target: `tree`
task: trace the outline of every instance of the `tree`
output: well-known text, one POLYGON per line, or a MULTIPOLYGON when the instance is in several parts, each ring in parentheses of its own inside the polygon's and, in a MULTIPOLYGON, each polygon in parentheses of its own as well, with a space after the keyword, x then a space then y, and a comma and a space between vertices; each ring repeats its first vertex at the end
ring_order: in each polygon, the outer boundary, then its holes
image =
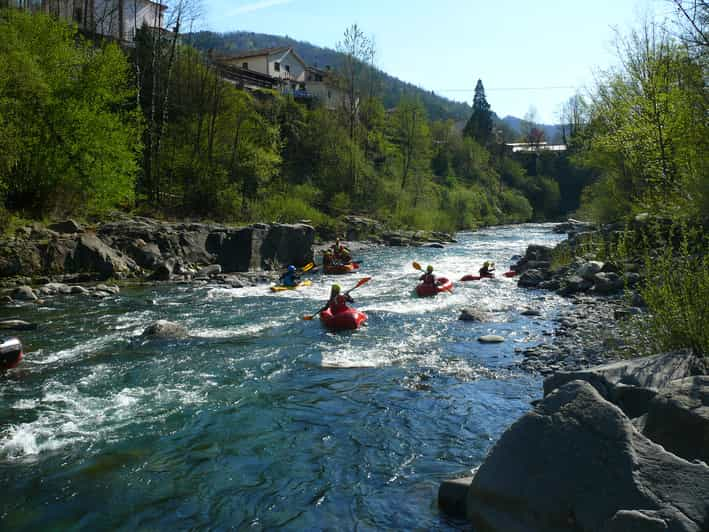
POLYGON ((396 109, 393 120, 394 131, 393 135, 394 141, 398 148, 401 161, 401 192, 407 188, 408 180, 412 173, 421 172, 429 166, 430 160, 430 132, 425 109, 419 98, 403 97, 396 109))
POLYGON ((1 10, 0 16, 0 144, 0 183, 6 182, 9 204, 38 215, 78 212, 98 212, 120 205, 130 205, 133 199, 141 125, 139 113, 135 106, 135 93, 130 81, 129 62, 115 43, 98 47, 82 39, 73 26, 40 13, 35 14, 14 10, 1 10))
POLYGON ((488 145, 492 137, 493 124, 492 119, 492 113, 489 105, 486 99, 484 87, 481 79, 479 79, 476 84, 473 102, 473 112, 464 129, 464 136, 470 137, 482 146, 488 145))
MULTIPOLYGON (((339 84, 345 95, 342 101, 342 109, 349 134, 351 147, 354 149, 358 142, 358 121, 360 106, 370 87, 367 81, 367 76, 371 74, 373 70, 371 66, 375 55, 375 49, 372 40, 367 37, 356 23, 345 30, 343 40, 336 45, 336 50, 344 55, 339 78, 339 84)), ((350 155, 350 179, 352 192, 358 192, 357 157, 353 151, 350 155)))

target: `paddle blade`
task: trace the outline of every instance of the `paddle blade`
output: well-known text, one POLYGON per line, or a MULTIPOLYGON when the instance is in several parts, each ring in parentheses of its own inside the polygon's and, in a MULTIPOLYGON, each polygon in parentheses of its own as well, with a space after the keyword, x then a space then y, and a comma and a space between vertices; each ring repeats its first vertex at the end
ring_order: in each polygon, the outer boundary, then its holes
POLYGON ((418 262, 414 261, 413 261, 412 265, 414 269, 418 270, 422 270, 422 268, 420 264, 418 262))
POLYGON ((371 277, 364 277, 351 289, 349 290, 351 291, 363 285, 368 282, 373 278, 371 277))
POLYGON ((311 262, 307 264, 302 268, 303 273, 304 272, 306 272, 310 270, 315 266, 313 262, 311 262))
POLYGON ((313 315, 306 315, 302 316, 302 319, 306 321, 311 321, 313 320, 315 316, 313 315))

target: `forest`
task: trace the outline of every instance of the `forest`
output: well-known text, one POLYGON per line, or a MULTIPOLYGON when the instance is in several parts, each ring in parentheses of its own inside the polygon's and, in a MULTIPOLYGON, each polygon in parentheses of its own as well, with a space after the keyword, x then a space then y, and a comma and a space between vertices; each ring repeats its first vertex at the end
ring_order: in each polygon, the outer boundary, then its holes
POLYGON ((603 222, 622 219, 646 210, 698 220, 709 210, 707 202, 706 42, 690 23, 671 26, 650 22, 618 40, 620 67, 607 73, 592 92, 571 98, 564 106, 560 122, 568 152, 512 154, 504 145, 509 141, 541 142, 544 134, 532 123, 526 123, 520 139, 499 124, 487 101, 483 82, 478 80, 471 114, 466 121, 430 117, 419 93, 404 91, 394 106, 383 98, 382 75, 374 66, 375 45, 356 24, 346 30, 336 47, 341 56, 336 81, 349 97, 334 111, 314 103, 306 104, 273 90, 245 91, 222 79, 207 55, 180 38, 179 32, 138 31, 134 48, 121 49, 116 43, 90 40, 70 24, 41 14, 6 8, 0 12, 0 194, 2 217, 48 218, 62 216, 97 217, 116 209, 167 218, 200 218, 230 222, 311 220, 317 226, 333 225, 343 213, 368 215, 394 227, 452 231, 485 225, 555 219, 578 210, 580 216, 603 222))

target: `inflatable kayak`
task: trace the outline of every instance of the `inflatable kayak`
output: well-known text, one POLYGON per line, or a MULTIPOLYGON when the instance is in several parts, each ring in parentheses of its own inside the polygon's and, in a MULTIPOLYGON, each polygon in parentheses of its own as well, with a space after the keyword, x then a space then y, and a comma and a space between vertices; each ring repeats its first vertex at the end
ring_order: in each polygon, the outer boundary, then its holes
POLYGON ((438 277, 435 284, 429 284, 421 283, 416 287, 416 291, 419 297, 426 297, 433 296, 439 293, 444 291, 448 291, 452 290, 453 286, 453 282, 448 279, 444 277, 438 277))
POLYGON ((503 276, 508 278, 517 276, 518 274, 518 272, 514 271, 510 271, 503 273, 503 276))
POLYGON ((23 356, 22 345, 18 338, 9 338, 7 339, 0 339, 0 370, 10 369, 16 367, 20 362, 23 356))
POLYGON ((484 275, 485 276, 475 275, 470 274, 462 277, 461 277, 460 281, 475 281, 483 279, 494 278, 495 276, 494 274, 484 275))
POLYGON ((359 263, 350 263, 348 264, 326 265, 323 266, 323 270, 325 274, 343 274, 352 273, 359 269, 359 263))
POLYGON ((294 286, 289 286, 279 285, 271 286, 270 289, 273 292, 279 292, 284 291, 295 290, 299 288, 310 286, 312 285, 312 281, 308 280, 304 280, 294 286))
POLYGON ((333 315, 332 311, 328 308, 320 313, 320 318, 323 325, 330 330, 352 330, 356 329, 367 320, 367 315, 353 308, 348 308, 345 310, 337 313, 333 315))

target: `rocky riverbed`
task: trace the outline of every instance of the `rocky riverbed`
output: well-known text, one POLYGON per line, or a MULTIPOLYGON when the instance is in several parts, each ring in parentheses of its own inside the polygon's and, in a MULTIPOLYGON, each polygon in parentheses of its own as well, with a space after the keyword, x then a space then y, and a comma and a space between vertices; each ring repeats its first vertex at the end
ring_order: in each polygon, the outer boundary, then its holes
POLYGON ((699 532, 709 530, 709 362, 700 354, 682 352, 643 356, 648 345, 643 322, 647 314, 641 295, 634 290, 642 281, 637 259, 621 264, 599 261, 594 253, 579 254, 579 242, 612 238, 617 228, 595 230, 572 220, 561 227, 570 237, 555 248, 532 245, 512 268, 520 273, 519 286, 552 291, 569 298, 572 304, 556 318, 554 330, 545 331, 551 341, 518 350, 526 357, 517 367, 545 375, 543 400, 534 402, 534 409, 515 422, 502 436, 472 476, 443 482, 438 493, 442 510, 470 521, 476 530, 503 531, 556 531, 597 530, 607 532, 642 531, 676 531, 699 532), (567 260, 558 264, 561 253, 567 260))

